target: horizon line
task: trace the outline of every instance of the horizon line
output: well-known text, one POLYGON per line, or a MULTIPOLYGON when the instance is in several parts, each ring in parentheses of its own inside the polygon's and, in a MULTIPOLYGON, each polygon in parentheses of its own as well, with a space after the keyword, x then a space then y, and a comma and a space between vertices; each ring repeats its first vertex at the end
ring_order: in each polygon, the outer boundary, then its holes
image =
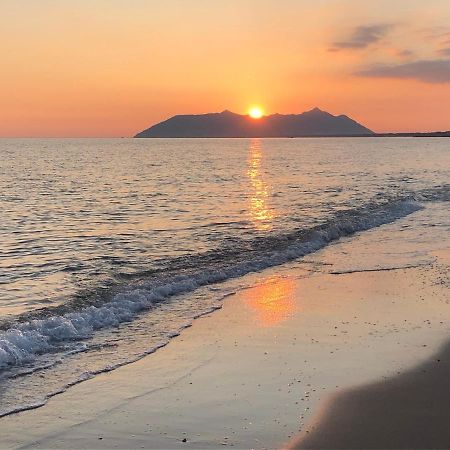
MULTIPOLYGON (((373 134, 363 135, 311 135, 287 137, 264 137, 266 136, 244 137, 177 137, 155 138, 146 138, 149 139, 294 139, 317 138, 352 138, 397 137, 417 137, 413 135, 450 133, 450 129, 446 130, 420 131, 397 131, 373 132, 373 134)), ((110 136, 106 135, 102 136, 77 136, 73 135, 53 136, 39 136, 28 135, 24 136, 0 136, 0 139, 133 139, 146 140, 142 138, 136 138, 135 135, 123 136, 110 136)), ((447 137, 445 136, 428 136, 431 137, 447 137)))

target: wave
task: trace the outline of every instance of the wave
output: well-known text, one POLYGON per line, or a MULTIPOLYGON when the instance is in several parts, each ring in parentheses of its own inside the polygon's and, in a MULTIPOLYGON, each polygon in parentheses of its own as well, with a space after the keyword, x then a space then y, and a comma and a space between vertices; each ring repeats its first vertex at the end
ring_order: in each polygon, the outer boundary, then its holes
MULTIPOLYGON (((152 309, 159 303, 177 295, 191 292, 203 286, 221 282, 288 262, 313 252, 340 238, 385 224, 406 216, 422 208, 421 204, 412 198, 391 201, 382 205, 373 203, 357 209, 339 212, 332 220, 312 228, 256 240, 249 245, 202 255, 194 256, 189 260, 185 259, 175 262, 162 273, 152 273, 149 277, 124 287, 108 299, 96 298, 94 304, 79 302, 63 307, 66 312, 58 314, 58 309, 49 309, 39 312, 41 317, 30 320, 16 322, 0 334, 0 369, 31 363, 38 355, 67 349, 66 344, 89 338, 98 330, 113 327, 132 320, 141 312, 152 309)), ((424 200, 432 194, 424 194, 420 200, 424 200)))
MULTIPOLYGON (((43 406, 53 397, 63 393, 70 388, 101 374, 110 372, 124 366, 138 361, 164 347, 169 343, 171 339, 180 335, 183 330, 192 326, 192 323, 186 323, 175 330, 167 334, 167 336, 155 345, 132 357, 114 364, 109 364, 100 369, 87 371, 82 373, 77 377, 71 381, 49 392, 38 400, 9 407, 5 407, 0 408, 0 418, 17 413, 30 410, 37 409, 43 406)), ((58 361, 45 365, 17 374, 17 377, 28 374, 44 370, 56 364, 60 363, 59 359, 58 361)), ((193 320, 210 314, 222 306, 215 306, 193 316, 193 320)), ((229 293, 222 296, 222 300, 231 295, 235 293, 229 293)))

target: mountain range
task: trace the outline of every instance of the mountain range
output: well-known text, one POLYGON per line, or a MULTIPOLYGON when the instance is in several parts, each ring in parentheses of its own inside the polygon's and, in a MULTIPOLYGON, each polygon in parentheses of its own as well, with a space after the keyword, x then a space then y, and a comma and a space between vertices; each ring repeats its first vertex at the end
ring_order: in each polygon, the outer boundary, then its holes
POLYGON ((227 110, 220 113, 212 113, 197 115, 177 115, 154 125, 136 134, 136 138, 239 138, 262 137, 293 137, 346 136, 373 136, 375 133, 346 115, 333 115, 318 108, 299 114, 290 114, 286 115, 276 114, 264 116, 259 119, 254 119, 247 115, 240 115, 227 110))

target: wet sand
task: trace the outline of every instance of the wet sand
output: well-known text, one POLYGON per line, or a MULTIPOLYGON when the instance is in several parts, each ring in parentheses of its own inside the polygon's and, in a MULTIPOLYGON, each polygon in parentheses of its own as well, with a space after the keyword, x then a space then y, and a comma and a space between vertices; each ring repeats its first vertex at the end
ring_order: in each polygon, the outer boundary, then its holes
POLYGON ((445 346, 426 363, 415 369, 395 377, 356 389, 351 389, 333 398, 314 424, 291 448, 304 449, 408 449, 450 449, 450 343, 445 346))
POLYGON ((140 361, 82 383, 51 399, 44 407, 0 419, 0 448, 151 448, 155 449, 190 448, 271 448, 321 446, 340 448, 354 442, 354 448, 399 447, 406 437, 420 446, 439 446, 449 434, 442 428, 447 415, 448 382, 442 374, 448 374, 448 349, 441 350, 449 336, 450 314, 446 266, 436 262, 415 267, 373 271, 344 271, 342 267, 322 265, 333 258, 354 266, 358 249, 373 252, 369 244, 380 243, 386 232, 381 229, 330 247, 308 259, 245 277, 252 287, 227 298, 221 310, 199 319, 167 346, 140 361), (418 420, 422 421, 422 428, 415 427, 418 420), (382 422, 390 426, 383 430, 382 422))
MULTIPOLYGON (((327 399, 311 423, 289 447, 299 449, 426 449, 430 448, 439 449, 450 449, 450 341, 447 342, 425 362, 395 376, 362 386, 341 391, 327 399)), ((435 282, 448 290, 443 292, 446 303, 450 302, 450 295, 448 291, 449 279, 450 251, 444 248, 433 253, 441 265, 438 273, 430 274, 430 278, 435 278, 435 282)))

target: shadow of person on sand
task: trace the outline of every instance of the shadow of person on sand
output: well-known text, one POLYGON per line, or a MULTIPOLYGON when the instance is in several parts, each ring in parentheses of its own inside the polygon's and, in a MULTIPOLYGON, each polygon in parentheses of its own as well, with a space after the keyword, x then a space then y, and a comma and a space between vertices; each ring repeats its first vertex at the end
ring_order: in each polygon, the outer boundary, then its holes
POLYGON ((398 376, 357 388, 352 388, 336 395, 327 402, 322 412, 310 426, 307 432, 303 432, 286 448, 293 449, 434 449, 450 448, 450 341, 427 362, 398 376))

